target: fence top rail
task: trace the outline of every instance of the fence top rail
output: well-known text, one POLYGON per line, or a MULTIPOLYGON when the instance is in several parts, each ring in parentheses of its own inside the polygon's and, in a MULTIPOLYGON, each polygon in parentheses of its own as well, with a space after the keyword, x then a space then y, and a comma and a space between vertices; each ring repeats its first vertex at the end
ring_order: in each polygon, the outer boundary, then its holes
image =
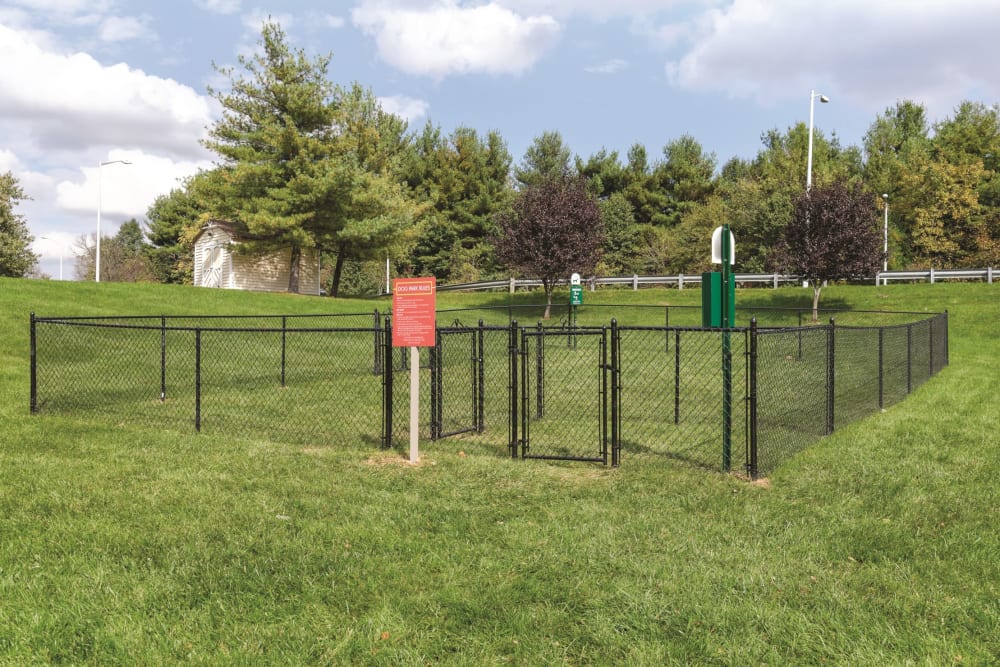
POLYGON ((732 327, 728 328, 714 327, 674 326, 655 326, 619 325, 617 329, 621 332, 632 331, 674 332, 699 332, 720 333, 724 332, 733 333, 742 333, 751 331, 749 327, 732 327))
POLYGON ((70 321, 58 319, 47 319, 41 320, 35 319, 36 324, 49 324, 61 326, 84 327, 88 328, 178 332, 232 332, 255 333, 284 333, 289 334, 331 332, 362 332, 369 333, 382 330, 373 326, 365 327, 297 327, 293 328, 269 327, 216 327, 194 326, 171 326, 126 324, 107 322, 70 321))
POLYGON ((947 313, 941 313, 931 314, 923 319, 919 319, 906 322, 890 324, 870 325, 847 325, 835 324, 837 329, 867 330, 880 329, 886 330, 891 329, 902 329, 929 322, 931 322, 943 317, 947 313))
POLYGON ((354 313, 323 313, 301 314, 220 314, 201 315, 197 314, 143 315, 74 316, 35 316, 35 322, 78 322, 89 321, 100 322, 105 321, 162 320, 175 320, 179 319, 190 320, 195 319, 199 320, 240 319, 246 320, 324 318, 369 317, 383 314, 378 309, 370 311, 354 313))
MULTIPOLYGON (((381 329, 383 316, 392 317, 392 308, 382 311, 376 310, 360 313, 305 314, 291 315, 158 315, 34 317, 35 324, 171 331, 307 332, 334 331, 370 331, 381 329), (372 325, 348 327, 301 327, 273 326, 274 321, 331 318, 349 318, 372 318, 372 325), (213 326, 209 324, 220 320, 268 322, 272 326, 213 326), (203 326, 202 321, 210 325, 203 326)), ((912 321, 889 324, 837 324, 842 328, 880 328, 903 327, 918 322, 929 320, 944 314, 927 312, 853 309, 819 309, 820 315, 834 318, 841 314, 862 315, 917 316, 912 321)), ((679 310, 690 311, 700 309, 698 305, 602 304, 590 304, 578 308, 600 310, 612 309, 653 311, 658 310, 679 310)), ((489 306, 441 309, 435 311, 440 314, 451 314, 463 312, 538 309, 544 308, 546 304, 512 304, 503 306, 489 306)), ((811 313, 811 307, 739 306, 737 312, 772 313, 811 313)), ((466 325, 459 322, 442 328, 454 330, 478 330, 478 325, 466 325)), ((545 325, 548 330, 565 330, 571 328, 565 323, 545 325)), ((645 328, 660 329, 664 327, 643 327, 622 324, 619 328, 640 329, 645 328)), ((600 329, 601 326, 589 325, 572 328, 577 332, 589 328, 600 329)), ((700 327, 668 327, 683 329, 700 329, 700 327)), ((735 327, 731 330, 741 330, 746 327, 735 327)), ((567 304, 552 304, 561 308, 567 304)), ((521 323, 522 327, 537 327, 521 323)), ((761 328, 774 328, 761 324, 761 328)))

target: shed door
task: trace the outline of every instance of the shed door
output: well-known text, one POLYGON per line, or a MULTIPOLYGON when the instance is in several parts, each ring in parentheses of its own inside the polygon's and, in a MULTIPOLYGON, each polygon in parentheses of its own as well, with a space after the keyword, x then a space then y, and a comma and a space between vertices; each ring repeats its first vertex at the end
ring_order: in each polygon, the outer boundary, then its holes
POLYGON ((217 288, 222 286, 222 271, 224 263, 224 259, 223 248, 214 246, 206 249, 203 261, 202 270, 202 285, 206 287, 215 287, 217 288))

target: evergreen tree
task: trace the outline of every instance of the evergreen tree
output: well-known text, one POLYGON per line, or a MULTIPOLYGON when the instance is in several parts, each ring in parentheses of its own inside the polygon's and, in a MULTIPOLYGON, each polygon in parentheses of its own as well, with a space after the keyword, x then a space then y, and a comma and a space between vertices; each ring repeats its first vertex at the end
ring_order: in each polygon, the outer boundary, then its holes
POLYGON ((534 185, 553 178, 566 178, 571 174, 570 167, 571 152, 558 131, 547 131, 535 138, 526 151, 521 163, 514 170, 514 178, 520 187, 534 185))
POLYGON ((483 139, 471 128, 459 127, 447 138, 443 137, 439 129, 428 123, 414 142, 416 149, 408 180, 417 196, 426 203, 421 220, 421 232, 414 251, 414 270, 419 273, 430 273, 445 281, 458 282, 476 280, 493 272, 496 267, 494 248, 490 241, 496 213, 508 205, 511 193, 509 182, 511 156, 500 134, 492 130, 483 139))
MULTIPOLYGON (((231 82, 228 93, 209 89, 223 107, 223 116, 211 129, 206 145, 224 159, 216 178, 209 179, 208 200, 210 214, 242 226, 241 252, 260 253, 291 248, 288 291, 297 292, 303 248, 315 248, 337 253, 339 266, 348 258, 386 247, 410 222, 412 211, 391 169, 400 128, 377 105, 372 94, 355 86, 345 91, 334 87, 327 77, 330 56, 309 59, 301 50, 292 52, 279 25, 268 22, 262 28, 259 53, 238 59, 246 74, 239 75, 231 68, 218 68, 231 82)), ((339 284, 335 275, 331 293, 335 295, 339 284)))

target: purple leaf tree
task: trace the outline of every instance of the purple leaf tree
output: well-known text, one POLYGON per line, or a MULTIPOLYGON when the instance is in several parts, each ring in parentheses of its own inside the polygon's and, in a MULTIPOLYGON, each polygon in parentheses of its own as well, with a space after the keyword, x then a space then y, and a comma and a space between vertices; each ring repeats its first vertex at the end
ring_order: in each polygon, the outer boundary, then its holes
POLYGON ((511 208, 497 216, 496 255, 504 265, 542 281, 546 297, 545 319, 550 318, 553 288, 561 280, 565 280, 573 272, 584 274, 592 272, 600 258, 604 232, 598 203, 588 191, 586 179, 550 176, 524 188, 517 195, 511 208))
POLYGON ((825 281, 873 278, 877 274, 883 258, 879 228, 879 218, 874 196, 866 192, 857 184, 849 186, 839 181, 828 185, 813 187, 795 200, 792 218, 785 230, 780 255, 780 262, 783 270, 800 276, 813 287, 813 321, 818 320, 818 307, 822 286, 825 281))

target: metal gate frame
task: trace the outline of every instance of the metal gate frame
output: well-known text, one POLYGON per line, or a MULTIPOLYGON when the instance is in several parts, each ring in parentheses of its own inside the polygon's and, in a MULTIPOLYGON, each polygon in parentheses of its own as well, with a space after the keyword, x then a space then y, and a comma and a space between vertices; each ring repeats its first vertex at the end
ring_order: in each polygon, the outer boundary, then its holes
POLYGON ((436 440, 447 437, 472 432, 481 433, 484 429, 484 394, 485 386, 483 345, 484 332, 482 320, 478 328, 438 327, 436 331, 436 346, 430 349, 431 369, 431 439, 436 440), (470 425, 448 431, 444 430, 445 379, 444 344, 447 339, 460 336, 469 336, 470 345, 469 368, 470 403, 470 425))
POLYGON ((540 323, 536 328, 518 326, 516 321, 512 321, 509 340, 510 350, 510 396, 509 451, 512 458, 593 462, 618 466, 620 458, 620 370, 619 366, 620 338, 616 321, 612 320, 611 327, 571 327, 568 336, 563 329, 544 329, 540 323), (599 387, 598 418, 600 439, 597 456, 561 454, 535 454, 531 452, 531 424, 533 411, 537 418, 544 414, 544 351, 547 337, 554 338, 566 335, 567 346, 576 349, 579 336, 600 336, 597 368, 599 387), (532 339, 536 350, 534 364, 530 363, 530 352, 532 339), (534 396, 529 395, 534 387, 534 396))
MULTIPOLYGON (((514 320, 510 323, 508 335, 508 452, 513 459, 585 461, 618 466, 620 461, 620 338, 617 322, 613 319, 610 327, 578 327, 551 329, 522 327, 514 320), (598 364, 599 396, 598 414, 600 438, 598 455, 592 456, 531 454, 530 449, 530 408, 539 409, 540 394, 536 394, 534 407, 529 394, 528 341, 532 339, 544 349, 544 337, 551 337, 553 341, 566 336, 566 346, 576 349, 579 336, 600 336, 598 364)), ((481 321, 478 327, 438 327, 436 334, 436 346, 430 349, 430 438, 436 440, 459 434, 484 431, 485 376, 484 327, 481 321), (466 334, 470 336, 470 382, 473 419, 469 427, 444 432, 443 407, 446 400, 444 388, 443 342, 453 335, 466 334)), ((382 444, 386 448, 392 448, 394 374, 393 353, 390 317, 385 317, 384 336, 379 342, 382 346, 383 378, 382 444)), ((537 357, 534 371, 538 377, 544 372, 544 357, 537 357)))

